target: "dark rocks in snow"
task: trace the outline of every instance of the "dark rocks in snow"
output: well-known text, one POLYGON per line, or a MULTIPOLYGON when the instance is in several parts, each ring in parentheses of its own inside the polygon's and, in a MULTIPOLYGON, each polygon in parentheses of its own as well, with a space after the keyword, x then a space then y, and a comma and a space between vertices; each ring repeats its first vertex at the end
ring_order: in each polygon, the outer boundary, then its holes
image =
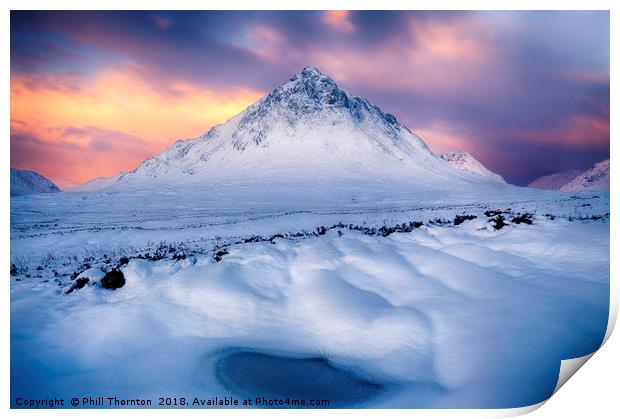
POLYGON ((465 221, 472 220, 477 218, 477 216, 473 215, 456 215, 454 219, 453 224, 456 226, 461 224, 465 221))
POLYGON ((152 253, 148 252, 147 253, 138 255, 137 258, 144 259, 152 261, 156 261, 161 260, 177 252, 177 248, 172 244, 164 242, 160 242, 157 246, 152 253))
POLYGON ((493 217, 504 213, 504 211, 498 210, 488 210, 484 212, 485 216, 489 217, 493 217))
POLYGON ((529 213, 520 214, 520 213, 516 215, 518 216, 513 217, 511 221, 512 223, 519 224, 523 223, 529 225, 533 223, 533 214, 529 213))
POLYGON ((576 221, 590 221, 601 220, 609 218, 610 215, 608 211, 607 213, 601 214, 595 214, 583 216, 580 215, 576 216, 569 216, 567 220, 571 222, 576 221))
POLYGON ((284 238, 284 235, 279 233, 278 234, 272 235, 269 239, 268 241, 271 241, 273 244, 273 241, 277 238, 284 238))
POLYGON ((129 259, 128 258, 123 256, 119 259, 119 263, 118 266, 122 266, 127 264, 129 263, 129 259))
POLYGON ((389 113, 384 113, 384 117, 387 122, 394 125, 398 123, 398 122, 395 116, 389 113))
POLYGON ((499 230, 508 225, 508 224, 505 223, 506 220, 504 216, 500 214, 492 218, 493 226, 496 229, 494 230, 499 230))
POLYGON ((215 262, 218 262, 222 260, 225 255, 229 254, 228 250, 224 249, 217 250, 214 254, 213 258, 215 262))
POLYGON ((126 281, 124 275, 121 271, 117 269, 113 269, 105 274, 105 275, 101 280, 101 284, 103 288, 108 289, 112 289, 112 290, 120 288, 124 286, 126 281))
POLYGON ((83 288, 85 286, 89 283, 89 278, 85 277, 82 277, 75 279, 65 292, 67 294, 71 294, 74 290, 83 288))
POLYGON ((386 237, 396 232, 403 233, 407 233, 412 231, 424 225, 424 223, 417 221, 411 221, 411 222, 393 226, 383 226, 379 228, 360 226, 355 225, 351 224, 345 226, 345 225, 341 223, 331 227, 328 229, 339 228, 348 228, 349 230, 358 231, 366 235, 373 236, 380 235, 378 236, 386 237))

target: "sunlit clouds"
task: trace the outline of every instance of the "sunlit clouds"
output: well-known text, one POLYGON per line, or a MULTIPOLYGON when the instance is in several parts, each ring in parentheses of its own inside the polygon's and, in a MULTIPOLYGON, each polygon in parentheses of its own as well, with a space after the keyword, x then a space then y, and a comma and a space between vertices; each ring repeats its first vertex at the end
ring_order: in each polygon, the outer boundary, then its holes
POLYGON ((339 31, 348 32, 355 32, 355 27, 349 19, 350 12, 345 10, 330 10, 324 12, 323 18, 326 23, 335 29, 339 31))
MULTIPOLYGON (((68 161, 56 168, 49 162, 37 162, 31 149, 28 154, 32 160, 66 181, 81 182, 92 178, 94 172, 99 176, 108 176, 135 166, 148 157, 163 150, 173 140, 181 138, 193 138, 203 133, 206 129, 235 115, 260 97, 262 93, 244 88, 218 93, 179 81, 173 82, 164 87, 154 85, 129 68, 104 71, 90 79, 81 81, 77 87, 73 78, 30 79, 26 76, 14 76, 11 85, 11 109, 12 131, 18 139, 12 144, 16 154, 24 151, 25 145, 24 135, 36 138, 48 148, 56 145, 67 152, 66 159, 61 152, 55 158, 68 161)), ((15 159, 26 166, 30 159, 15 159)), ((36 147, 31 142, 28 147, 36 147)), ((47 160, 46 154, 40 157, 47 160)))
POLYGON ((343 88, 369 99, 420 135, 434 151, 466 150, 513 183, 524 184, 541 175, 573 168, 584 169, 609 155, 609 14, 605 12, 372 12, 364 11, 250 12, 11 12, 11 165, 34 170, 64 185, 128 170, 181 138, 193 138, 228 119, 306 66, 315 66, 334 78, 343 88))

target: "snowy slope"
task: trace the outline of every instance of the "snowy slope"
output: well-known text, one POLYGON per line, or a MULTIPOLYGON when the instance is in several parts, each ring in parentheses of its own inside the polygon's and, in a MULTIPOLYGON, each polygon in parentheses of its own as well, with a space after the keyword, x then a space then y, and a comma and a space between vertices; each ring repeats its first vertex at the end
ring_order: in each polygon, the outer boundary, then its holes
POLYGON ((610 186, 610 160, 608 159, 597 163, 591 168, 581 174, 571 181, 560 188, 561 191, 571 192, 575 192, 589 190, 599 190, 608 189, 610 186))
POLYGON ((99 177, 88 181, 82 184, 75 185, 67 190, 70 192, 81 192, 103 190, 115 184, 118 180, 118 179, 126 174, 126 172, 121 172, 117 174, 110 177, 99 177))
POLYGON ((479 178, 453 169, 429 150, 425 143, 392 116, 364 99, 339 88, 333 80, 315 68, 308 67, 233 118, 195 139, 179 141, 158 155, 147 159, 133 171, 82 185, 74 190, 119 190, 166 185, 230 184, 241 181, 270 186, 284 180, 288 185, 310 184, 332 184, 352 180, 387 180, 430 187, 451 183, 481 182, 479 178))
POLYGON ((570 182, 582 173, 582 172, 576 169, 574 169, 569 171, 557 173, 540 177, 535 180, 528 185, 528 187, 541 189, 554 190, 559 190, 561 187, 570 182))
POLYGON ((567 192, 591 191, 609 189, 610 185, 610 176, 609 178, 610 163, 609 159, 597 163, 592 167, 585 171, 573 170, 541 177, 530 183, 527 187, 542 189, 546 189, 567 192))
POLYGON ((31 170, 24 170, 11 168, 10 186, 11 192, 11 196, 16 196, 32 194, 45 193, 59 192, 60 190, 52 181, 31 170))
POLYGON ((458 151, 456 152, 448 152, 440 153, 439 157, 450 164, 453 167, 459 170, 481 176, 485 178, 493 181, 505 183, 503 177, 489 170, 469 153, 462 151, 458 151))

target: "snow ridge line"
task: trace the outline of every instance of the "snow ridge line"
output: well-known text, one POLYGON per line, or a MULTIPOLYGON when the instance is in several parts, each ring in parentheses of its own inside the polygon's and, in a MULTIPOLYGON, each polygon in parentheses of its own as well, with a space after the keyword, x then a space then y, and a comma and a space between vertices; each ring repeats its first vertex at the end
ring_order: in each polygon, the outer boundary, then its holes
MULTIPOLYGON (((166 259, 179 261, 188 259, 195 263, 197 257, 210 254, 214 263, 221 261, 228 253, 228 248, 241 244, 265 242, 275 243, 274 239, 296 240, 323 236, 329 231, 338 229, 339 237, 343 235, 341 230, 356 231, 368 236, 387 237, 394 233, 409 233, 424 226, 456 227, 464 222, 478 218, 478 216, 464 213, 455 215, 454 219, 440 218, 431 219, 426 222, 412 221, 386 226, 372 227, 340 222, 328 227, 320 226, 312 230, 272 234, 267 236, 253 235, 226 242, 220 237, 214 237, 215 244, 210 248, 188 246, 187 242, 171 243, 161 242, 154 248, 144 248, 140 250, 121 248, 102 255, 92 254, 82 259, 81 263, 77 265, 78 258, 74 255, 65 259, 72 260, 77 264, 65 263, 61 264, 70 270, 59 274, 58 269, 51 269, 54 279, 61 288, 74 281, 84 271, 98 265, 103 271, 117 270, 132 259, 143 259, 154 261, 166 259), (118 258, 118 262, 113 262, 113 258, 118 258), (69 274, 73 265, 75 270, 69 274)), ((506 226, 518 224, 534 224, 536 217, 533 213, 514 212, 509 208, 504 210, 488 210, 483 213, 494 230, 499 230, 506 226)), ((24 261, 11 261, 11 274, 17 282, 27 278, 43 278, 42 271, 48 270, 50 265, 57 260, 51 254, 35 268, 35 275, 30 274, 30 269, 24 261)), ((606 220, 610 217, 608 213, 583 216, 558 216, 546 213, 542 216, 549 220, 565 219, 571 222, 580 221, 585 222, 606 220)))

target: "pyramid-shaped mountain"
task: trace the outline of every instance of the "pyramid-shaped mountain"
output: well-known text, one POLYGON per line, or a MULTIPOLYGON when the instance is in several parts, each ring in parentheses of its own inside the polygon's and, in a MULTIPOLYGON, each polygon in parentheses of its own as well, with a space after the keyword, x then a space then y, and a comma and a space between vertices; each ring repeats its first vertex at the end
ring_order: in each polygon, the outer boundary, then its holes
POLYGON ((96 179, 80 186, 78 190, 115 190, 135 187, 168 186, 232 185, 252 183, 260 187, 282 182, 297 185, 334 183, 341 185, 349 181, 374 183, 383 182, 436 187, 452 183, 489 182, 488 179, 457 170, 432 153, 422 139, 414 134, 391 114, 385 112, 365 99, 340 88, 334 80, 313 67, 307 67, 236 116, 195 139, 178 141, 160 154, 146 160, 132 171, 105 178, 96 179))

